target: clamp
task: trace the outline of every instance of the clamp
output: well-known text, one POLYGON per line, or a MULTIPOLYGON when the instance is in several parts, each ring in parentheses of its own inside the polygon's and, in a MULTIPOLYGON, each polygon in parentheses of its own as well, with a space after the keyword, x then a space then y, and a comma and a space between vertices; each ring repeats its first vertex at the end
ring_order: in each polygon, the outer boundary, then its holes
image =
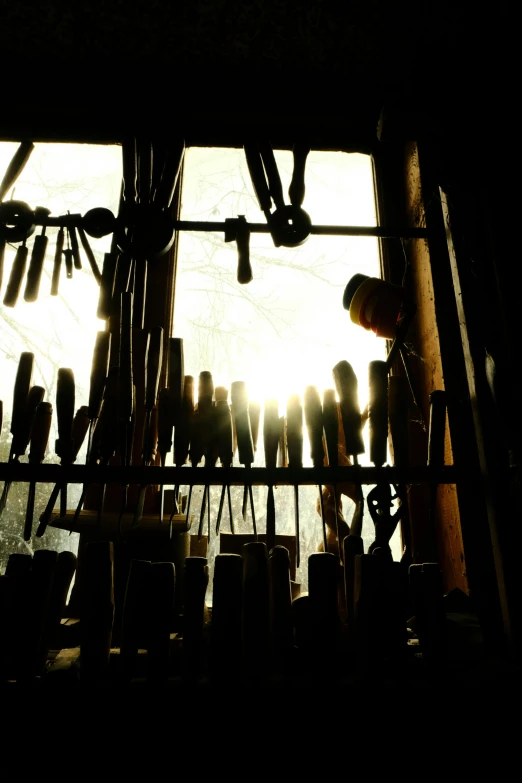
POLYGON ((312 222, 310 216, 302 208, 305 190, 304 181, 304 171, 306 160, 310 147, 305 145, 295 145, 293 150, 294 158, 294 168, 289 191, 290 205, 285 204, 281 182, 272 147, 266 142, 245 142, 244 150, 253 186, 260 208, 264 212, 275 246, 296 247, 304 243, 311 233, 312 222), (271 213, 273 201, 276 208, 271 213))

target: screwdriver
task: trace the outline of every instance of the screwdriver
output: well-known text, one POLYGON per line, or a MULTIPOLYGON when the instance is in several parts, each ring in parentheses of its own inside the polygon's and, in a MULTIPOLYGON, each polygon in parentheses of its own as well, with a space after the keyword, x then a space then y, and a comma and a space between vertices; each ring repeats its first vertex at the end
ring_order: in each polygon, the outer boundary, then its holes
MULTIPOLYGON (((143 445, 142 457, 143 465, 148 466, 153 460, 156 448, 158 435, 158 424, 156 402, 158 395, 159 377, 162 365, 163 351, 163 327, 153 327, 147 336, 145 355, 145 424, 142 441, 143 445), (153 409, 155 412, 155 427, 151 426, 153 409)), ((136 525, 140 521, 143 511, 147 485, 143 483, 140 488, 138 500, 136 507, 133 524, 136 525)))
MULTIPOLYGON (((47 227, 43 224, 41 235, 35 237, 30 261, 28 270, 24 295, 25 302, 35 302, 38 297, 44 261, 48 242, 48 238, 45 233, 47 227)), ((42 215, 46 215, 50 214, 50 210, 39 207, 35 210, 42 215)))
POLYGON ((24 240, 22 244, 18 246, 11 270, 3 301, 4 306, 9 307, 15 307, 17 302, 26 268, 27 263, 28 249, 24 240))
MULTIPOLYGON (((321 468, 324 464, 323 429, 323 413, 319 393, 315 386, 309 386, 305 388, 304 399, 304 411, 310 445, 310 454, 314 468, 321 468)), ((327 542, 326 527, 323 503, 322 487, 318 484, 320 503, 322 524, 323 530, 323 538, 324 552, 327 552, 327 542)))
MULTIPOLYGON (((338 409, 335 392, 333 389, 326 389, 323 394, 323 424, 328 464, 331 467, 338 467, 338 462, 339 422, 338 409)), ((340 561, 342 562, 342 549, 339 531, 339 514, 337 494, 337 487, 333 483, 333 492, 335 509, 336 533, 338 544, 340 561)))
MULTIPOLYGON (((291 395, 287 404, 287 437, 288 463, 290 468, 303 468, 303 411, 299 395, 291 395)), ((299 500, 298 485, 297 482, 294 486, 295 516, 296 554, 296 563, 298 568, 300 563, 299 500)))
POLYGON ((59 283, 61 268, 64 243, 64 228, 60 227, 57 237, 54 259, 50 296, 57 296, 59 292, 59 283))
MULTIPOLYGON (((203 441, 203 448, 205 460, 205 467, 212 467, 213 435, 213 403, 214 387, 212 375, 209 371, 203 371, 199 373, 198 392, 198 411, 200 431, 200 435, 203 441)), ((210 498, 209 494, 210 490, 209 485, 205 485, 204 489, 200 514, 198 537, 202 537, 205 510, 208 509, 208 519, 210 527, 210 498)))
MULTIPOLYGON (((233 460, 233 452, 234 448, 233 443, 232 420, 231 412, 228 402, 228 390, 224 387, 220 386, 215 388, 215 395, 216 403, 214 411, 215 419, 215 426, 217 445, 219 459, 223 468, 231 468, 233 460)), ((224 504, 225 494, 227 492, 231 532, 235 534, 232 511, 230 488, 229 484, 224 484, 222 490, 216 524, 216 535, 219 535, 222 513, 224 504)))
MULTIPOLYGON (((74 415, 75 399, 75 384, 73 370, 66 368, 59 368, 57 379, 56 406, 57 413, 58 435, 55 445, 55 452, 60 458, 62 466, 72 464, 72 427, 74 415)), ((67 509, 67 483, 62 483, 60 494, 60 516, 65 517, 67 509)))
MULTIPOLYGON (((249 415, 248 410, 248 397, 246 385, 243 381, 236 381, 231 384, 232 415, 234 422, 238 448, 239 462, 248 470, 251 466, 254 460, 254 448, 249 415)), ((257 541, 257 531, 252 489, 251 485, 247 484, 249 493, 254 534, 257 541)))
MULTIPOLYGON (((31 435, 29 457, 29 464, 34 465, 40 464, 44 458, 48 443, 52 417, 52 404, 48 402, 41 402, 36 409, 31 435)), ((35 497, 36 481, 30 481, 29 488, 24 529, 24 540, 29 541, 32 535, 32 531, 35 497)))
MULTIPOLYGON (((194 413, 194 379, 191 375, 184 376, 183 395, 182 399, 181 412, 177 419, 174 435, 174 462, 177 468, 185 464, 189 455, 189 447, 191 443, 192 435, 192 424, 194 413)), ((177 504, 177 498, 179 490, 179 485, 176 485, 174 495, 174 506, 170 521, 171 522, 174 515, 178 511, 177 504)), ((190 523, 187 510, 187 519, 190 523)))
MULTIPOLYGON (((13 459, 9 461, 18 461, 20 457, 24 455, 29 444, 34 419, 37 407, 43 400, 45 393, 44 387, 34 386, 29 391, 24 408, 24 416, 16 425, 16 434, 13 432, 13 443, 12 447, 13 459)), ((11 484, 11 481, 6 481, 0 502, 2 512, 6 504, 11 484)))
MULTIPOLYGON (((267 469, 275 469, 277 466, 277 457, 280 433, 280 421, 279 416, 278 403, 276 399, 270 399, 265 401, 264 409, 263 432, 265 459, 265 465, 267 469)), ((276 537, 275 508, 274 490, 273 483, 269 482, 268 489, 266 519, 266 541, 268 552, 272 550, 275 545, 276 537)))

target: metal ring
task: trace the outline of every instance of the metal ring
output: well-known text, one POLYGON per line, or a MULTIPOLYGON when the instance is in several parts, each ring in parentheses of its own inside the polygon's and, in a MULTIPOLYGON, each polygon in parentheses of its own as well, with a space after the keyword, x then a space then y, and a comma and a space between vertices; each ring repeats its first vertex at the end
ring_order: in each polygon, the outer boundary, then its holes
POLYGON ((8 242, 18 242, 27 240, 36 230, 35 215, 29 205, 24 202, 12 200, 0 203, 0 237, 4 239, 8 242))
POLYGON ((312 222, 310 216, 301 207, 292 205, 287 205, 283 208, 276 209, 271 216, 271 227, 274 238, 277 242, 277 246, 281 245, 287 247, 296 247, 302 245, 308 238, 311 232, 312 226, 312 222))

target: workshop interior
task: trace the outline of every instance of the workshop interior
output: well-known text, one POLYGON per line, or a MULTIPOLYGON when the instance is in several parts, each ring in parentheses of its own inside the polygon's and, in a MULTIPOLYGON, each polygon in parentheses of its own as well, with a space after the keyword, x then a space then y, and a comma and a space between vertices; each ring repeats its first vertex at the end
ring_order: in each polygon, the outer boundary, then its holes
MULTIPOLYGON (((498 150, 509 119, 500 89, 485 96, 478 57, 475 77, 466 82, 462 46, 475 63, 476 28, 458 17, 456 26, 470 35, 458 41, 436 16, 400 30, 393 48, 385 33, 386 8, 366 38, 347 12, 306 3, 295 10, 302 24, 274 9, 242 7, 229 26, 211 5, 193 15, 158 6, 122 23, 121 9, 100 18, 78 10, 74 37, 45 21, 45 41, 67 43, 31 52, 56 74, 73 44, 79 59, 55 95, 13 96, 14 107, 0 117, 0 679, 3 689, 182 689, 314 687, 322 677, 341 691, 379 682, 385 687, 493 686, 519 682, 521 617, 518 578, 522 429, 516 370, 519 285, 509 184, 512 173, 498 150), (425 70, 405 76, 412 36, 424 42, 425 70), (100 57, 89 59, 94 35, 100 57), (430 56, 444 47, 444 63, 430 56)), ((22 45, 17 32, 7 44, 7 54, 22 45)))

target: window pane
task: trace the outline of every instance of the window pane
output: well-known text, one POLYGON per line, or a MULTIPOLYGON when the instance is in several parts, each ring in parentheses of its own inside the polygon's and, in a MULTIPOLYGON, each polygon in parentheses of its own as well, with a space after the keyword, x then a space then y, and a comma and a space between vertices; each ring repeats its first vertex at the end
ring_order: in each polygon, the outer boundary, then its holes
MULTIPOLYGON (((58 228, 48 228, 47 233, 49 240, 38 299, 36 303, 26 303, 23 298, 24 282, 15 308, 4 307, 3 300, 17 246, 7 246, 2 287, 0 294, 0 350, 2 354, 2 372, 0 376, 0 397, 4 404, 4 418, 0 446, 0 457, 3 462, 8 460, 11 441, 10 426, 14 380, 21 351, 32 351, 35 357, 32 384, 44 386, 46 392, 45 399, 55 405, 57 371, 60 366, 73 369, 76 383, 76 409, 88 402, 89 379, 95 335, 106 324, 96 318, 98 288, 81 247, 83 269, 73 271, 73 279, 67 279, 62 266, 58 297, 50 297, 52 269, 58 228)), ((50 209, 53 217, 71 212, 83 214, 93 207, 107 207, 117 214, 121 181, 121 149, 115 146, 68 144, 37 144, 15 187, 14 198, 26 202, 33 208, 40 206, 50 209)), ((22 538, 28 484, 11 486, 7 507, 2 517, 0 531, 0 565, 4 569, 9 553, 31 551, 33 547, 77 550, 77 537, 49 527, 42 539, 35 538, 26 545, 22 538)), ((111 235, 100 239, 88 238, 101 270, 104 253, 110 249, 111 235)), ((18 145, 13 143, 0 143, 0 176, 2 176, 18 145)), ((35 520, 41 514, 52 489, 52 485, 37 485, 35 520)), ((49 441, 48 462, 59 462, 54 453, 54 443, 57 436, 55 415, 49 441)), ((69 486, 68 507, 72 508, 79 498, 81 486, 69 486)), ((37 231, 27 242, 30 254, 37 231)), ((85 444, 78 461, 85 461, 85 444)))
MULTIPOLYGON (((341 304, 344 287, 353 274, 359 272, 380 277, 377 239, 372 238, 312 236, 299 248, 275 248, 269 235, 252 234, 250 244, 254 281, 242 287, 236 280, 237 252, 235 243, 224 244, 222 234, 198 234, 185 232, 180 235, 174 317, 174 334, 184 338, 185 372, 197 378, 200 371, 211 370, 215 385, 229 386, 235 379, 247 381, 250 399, 263 404, 268 397, 277 397, 283 415, 289 395, 296 392, 302 397, 306 385, 316 385, 320 392, 333 386, 332 367, 343 358, 349 360, 358 376, 361 408, 367 403, 368 362, 385 358, 385 341, 353 324, 341 304)), ((242 149, 189 148, 186 155, 182 200, 182 219, 219 220, 244 214, 250 222, 265 222, 256 201, 242 149)), ((372 167, 369 156, 327 152, 311 152, 307 163, 305 207, 315 224, 376 225, 372 167)), ((320 517, 316 514, 317 488, 301 487, 300 492, 302 564, 298 578, 306 587, 306 559, 322 540, 320 517)), ((293 489, 281 486, 276 492, 276 532, 290 534, 294 532, 293 489)), ((289 187, 292 169, 292 153, 281 151, 275 153, 284 189, 289 187)), ((257 526, 264 532, 267 488, 257 486, 254 490, 257 526)), ((252 532, 249 511, 245 524, 239 517, 243 489, 233 488, 238 532, 252 532)), ((367 512, 363 532, 366 548, 373 539, 373 525, 367 512)), ((212 522, 214 526, 221 491, 215 487, 212 491, 212 522)), ((264 465, 261 424, 255 465, 264 465)), ((354 504, 345 498, 343 511, 350 522, 354 504)), ((201 489, 197 490, 192 510, 198 517, 201 489)), ((304 465, 312 465, 305 434, 304 465)), ((211 541, 210 556, 216 552, 216 541, 211 541)), ((228 517, 225 513, 222 529, 228 530, 228 517)), ((398 536, 393 545, 398 558, 398 536)), ((359 463, 370 464, 366 454, 359 463)))

